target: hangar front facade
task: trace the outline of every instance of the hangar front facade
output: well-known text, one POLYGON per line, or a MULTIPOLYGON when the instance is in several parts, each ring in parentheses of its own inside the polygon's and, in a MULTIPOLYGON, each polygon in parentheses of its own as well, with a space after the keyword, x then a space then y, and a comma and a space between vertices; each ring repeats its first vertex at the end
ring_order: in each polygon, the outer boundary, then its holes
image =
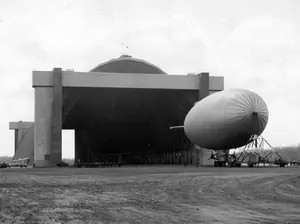
MULTIPOLYGON (((33 147, 27 151, 33 150, 32 159, 36 166, 52 166, 62 161, 62 129, 75 129, 75 160, 80 159, 81 162, 94 162, 108 159, 113 160, 120 160, 124 163, 130 164, 137 163, 153 163, 153 158, 158 158, 166 163, 178 164, 186 160, 194 164, 201 153, 197 155, 195 147, 191 147, 187 153, 183 146, 182 139, 170 131, 170 126, 177 125, 182 125, 186 115, 196 102, 213 93, 224 89, 224 82, 223 77, 211 77, 207 72, 194 75, 169 75, 156 66, 145 61, 126 56, 122 56, 99 65, 89 72, 64 71, 60 68, 55 68, 51 71, 33 71, 33 84, 35 95, 35 111, 33 127, 33 147)), ((11 129, 18 130, 18 126, 11 123, 11 129)))

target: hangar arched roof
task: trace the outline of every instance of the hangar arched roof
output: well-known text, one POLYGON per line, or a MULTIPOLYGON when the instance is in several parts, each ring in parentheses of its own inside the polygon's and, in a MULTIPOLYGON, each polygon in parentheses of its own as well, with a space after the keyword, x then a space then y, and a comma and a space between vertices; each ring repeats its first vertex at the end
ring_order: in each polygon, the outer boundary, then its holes
POLYGON ((156 66, 146 61, 139 59, 133 58, 130 56, 126 55, 122 55, 121 57, 114 59, 108 61, 100 64, 91 70, 89 71, 92 72, 100 72, 121 73, 132 73, 151 74, 167 74, 163 70, 156 66))

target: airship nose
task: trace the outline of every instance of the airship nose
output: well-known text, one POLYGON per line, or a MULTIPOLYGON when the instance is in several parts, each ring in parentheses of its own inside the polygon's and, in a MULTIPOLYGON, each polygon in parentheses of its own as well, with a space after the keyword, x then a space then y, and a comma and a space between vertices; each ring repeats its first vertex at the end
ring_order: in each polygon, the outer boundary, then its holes
POLYGON ((252 120, 256 121, 257 119, 258 121, 258 112, 254 111, 255 112, 252 112, 251 116, 252 120))
POLYGON ((252 133, 255 134, 259 135, 264 128, 267 122, 268 116, 267 108, 261 98, 257 98, 255 102, 251 102, 252 104, 252 111, 250 108, 249 113, 249 119, 249 124, 252 128, 252 133))
POLYGON ((261 128, 262 124, 259 112, 255 111, 253 111, 252 113, 251 111, 250 117, 250 121, 248 122, 252 123, 250 125, 252 128, 252 133, 254 134, 258 134, 261 128))

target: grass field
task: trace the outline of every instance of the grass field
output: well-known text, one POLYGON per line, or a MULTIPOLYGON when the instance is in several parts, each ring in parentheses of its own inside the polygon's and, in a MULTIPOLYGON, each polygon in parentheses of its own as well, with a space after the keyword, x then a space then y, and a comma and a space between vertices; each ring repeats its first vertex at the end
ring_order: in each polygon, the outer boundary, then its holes
POLYGON ((202 168, 175 166, 139 166, 135 167, 107 168, 84 168, 80 169, 70 168, 13 168, 0 170, 0 223, 118 223, 227 223, 231 224, 240 223, 300 223, 300 168, 202 168))

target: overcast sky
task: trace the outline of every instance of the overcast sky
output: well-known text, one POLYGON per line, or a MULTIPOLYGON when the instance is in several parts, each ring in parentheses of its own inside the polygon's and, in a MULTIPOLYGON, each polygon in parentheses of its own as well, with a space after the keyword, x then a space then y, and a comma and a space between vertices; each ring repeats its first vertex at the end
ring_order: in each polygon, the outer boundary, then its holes
MULTIPOLYGON (((14 133, 8 129, 8 121, 33 121, 34 111, 34 102, 32 84, 32 70, 52 70, 54 66, 77 71, 87 71, 101 63, 126 53, 154 64, 171 74, 182 74, 207 71, 213 76, 225 76, 225 88, 246 88, 254 91, 263 97, 269 108, 269 122, 263 135, 273 146, 294 145, 300 143, 300 1, 295 0, 269 1, 257 0, 245 1, 241 0, 179 1, 156 0, 116 1, 85 0, 80 1, 52 0, 46 1, 0 0, 0 80, 2 85, 0 89, 1 114, 0 119, 0 135, 1 142, 0 155, 14 155, 14 133)), ((74 138, 72 134, 64 134, 63 157, 73 157, 74 138)))

